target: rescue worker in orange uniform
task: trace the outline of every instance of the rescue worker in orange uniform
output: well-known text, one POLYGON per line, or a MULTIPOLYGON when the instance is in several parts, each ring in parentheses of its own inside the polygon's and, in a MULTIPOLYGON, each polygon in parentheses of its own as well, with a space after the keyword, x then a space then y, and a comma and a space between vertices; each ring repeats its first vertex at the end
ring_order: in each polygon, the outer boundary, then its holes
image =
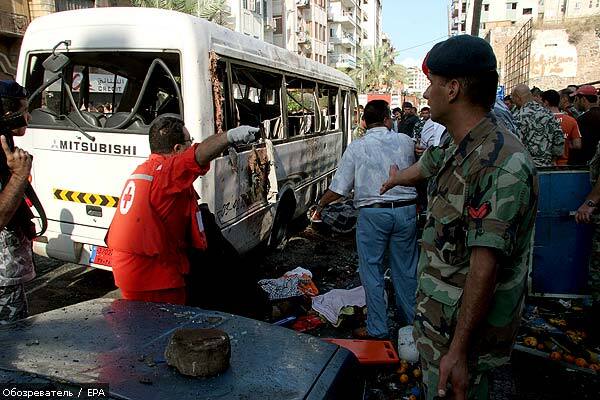
POLYGON ((197 202, 199 198, 192 185, 194 181, 209 170, 211 160, 215 159, 231 144, 252 142, 259 129, 248 126, 240 126, 223 133, 214 135, 197 144, 192 144, 191 135, 178 115, 167 114, 158 117, 150 126, 149 139, 151 156, 139 166, 127 180, 107 236, 107 243, 112 252, 112 267, 116 285, 121 289, 123 299, 176 304, 186 304, 186 293, 184 277, 190 270, 187 252, 191 247, 202 249, 207 247, 197 202))

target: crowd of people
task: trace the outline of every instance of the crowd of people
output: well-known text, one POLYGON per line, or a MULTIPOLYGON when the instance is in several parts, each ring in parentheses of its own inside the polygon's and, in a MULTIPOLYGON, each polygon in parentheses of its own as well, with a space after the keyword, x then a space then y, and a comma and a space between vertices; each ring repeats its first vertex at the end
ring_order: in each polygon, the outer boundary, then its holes
MULTIPOLYGON (((596 208, 600 198, 600 151, 598 127, 600 115, 597 90, 590 85, 542 92, 519 84, 503 102, 496 99, 498 80, 496 57, 487 41, 463 34, 434 45, 422 66, 430 84, 424 95, 430 105, 419 111, 408 102, 393 111, 385 101, 375 99, 366 105, 361 119, 367 134, 347 146, 328 190, 319 201, 315 212, 350 193, 359 212, 356 234, 360 278, 365 290, 368 312, 366 326, 354 332, 358 338, 389 338, 384 278, 384 255, 388 253, 398 317, 404 325, 411 325, 423 370, 426 398, 442 397, 487 399, 489 370, 508 361, 523 309, 538 197, 537 167, 574 164, 589 165, 593 188, 577 212, 576 222, 595 224, 590 286, 597 291, 600 285, 600 224, 596 208), (417 242, 417 203, 419 186, 426 191, 427 216, 419 249, 417 242)), ((179 115, 161 115, 149 126, 150 156, 127 179, 106 240, 113 252, 112 261, 115 281, 125 299, 186 304, 185 276, 190 272, 189 248, 206 249, 207 243, 193 182, 208 171, 211 162, 231 144, 254 141, 258 128, 240 126, 195 144, 179 115)), ((0 165, 0 322, 5 323, 26 317, 27 305, 23 284, 35 276, 31 252, 32 216, 24 196, 32 164, 31 154, 11 144, 8 137, 24 135, 28 119, 26 90, 14 82, 2 81, 0 85, 3 160, 0 165)))
POLYGON ((498 78, 494 53, 486 41, 468 36, 458 36, 434 46, 422 66, 431 84, 424 95, 430 106, 421 108, 420 119, 411 103, 390 111, 387 102, 374 100, 365 105, 363 117, 364 135, 350 144, 343 155, 330 187, 318 203, 317 212, 339 198, 353 193, 353 202, 359 213, 356 234, 360 278, 365 290, 368 310, 366 327, 355 331, 357 338, 388 338, 384 292, 384 255, 387 249, 399 323, 411 324, 423 368, 427 399, 446 396, 451 389, 453 398, 488 398, 488 374, 491 369, 508 361, 516 335, 525 296, 527 275, 538 200, 538 168, 571 165, 589 166, 593 189, 577 212, 576 222, 595 223, 594 252, 591 256, 589 285, 597 302, 600 286, 600 228, 596 205, 600 198, 600 183, 596 183, 600 172, 600 122, 597 118, 598 94, 594 86, 569 87, 559 92, 518 85, 504 101, 495 97, 498 78), (418 261, 414 257, 416 188, 425 187, 427 214, 418 261), (410 296, 397 292, 410 290, 410 296))

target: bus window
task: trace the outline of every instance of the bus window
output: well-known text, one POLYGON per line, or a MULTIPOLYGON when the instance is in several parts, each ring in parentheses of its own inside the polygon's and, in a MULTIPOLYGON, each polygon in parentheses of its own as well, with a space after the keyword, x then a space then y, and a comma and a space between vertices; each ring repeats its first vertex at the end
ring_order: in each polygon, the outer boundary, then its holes
POLYGON ((360 124, 362 116, 362 106, 359 105, 358 98, 356 92, 352 92, 350 98, 350 104, 352 115, 352 120, 351 131, 354 132, 360 124))
POLYGON ((301 135, 311 134, 319 131, 321 123, 319 119, 315 118, 316 115, 320 115, 315 94, 316 82, 290 77, 287 81, 287 101, 288 123, 288 133, 290 137, 301 135))
POLYGON ((232 113, 228 105, 230 101, 229 85, 227 77, 227 63, 223 61, 218 61, 216 64, 216 69, 214 73, 213 85, 219 85, 217 94, 215 94, 215 90, 213 87, 213 96, 220 96, 218 107, 216 102, 213 104, 214 108, 215 132, 225 131, 235 126, 232 113))
POLYGON ((337 125, 338 110, 337 105, 338 89, 339 88, 325 85, 319 85, 319 108, 321 112, 321 119, 322 123, 320 132, 329 132, 340 128, 337 125))
POLYGON ((231 64, 232 95, 235 108, 233 115, 238 125, 250 125, 256 127, 260 127, 265 137, 271 139, 278 139, 283 137, 280 96, 282 76, 277 74, 259 70, 245 66, 231 64))
POLYGON ((159 115, 166 113, 183 113, 179 86, 181 82, 179 60, 179 55, 175 53, 81 52, 69 52, 70 63, 61 71, 63 78, 57 79, 59 75, 43 69, 42 63, 51 53, 30 55, 26 86, 32 93, 39 88, 44 88, 29 102, 32 118, 30 125, 51 127, 58 126, 62 129, 80 129, 98 131, 105 129, 136 131, 147 134, 148 124, 159 115))

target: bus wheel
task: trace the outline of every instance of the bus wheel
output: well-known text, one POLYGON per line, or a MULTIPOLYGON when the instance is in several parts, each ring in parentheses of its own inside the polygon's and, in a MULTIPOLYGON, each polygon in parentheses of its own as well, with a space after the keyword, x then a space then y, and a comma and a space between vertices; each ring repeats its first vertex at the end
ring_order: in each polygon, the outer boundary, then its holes
POLYGON ((290 191, 287 191, 280 200, 274 220, 270 236, 268 242, 268 249, 276 249, 284 240, 286 236, 288 228, 294 214, 295 206, 295 199, 293 195, 290 191))

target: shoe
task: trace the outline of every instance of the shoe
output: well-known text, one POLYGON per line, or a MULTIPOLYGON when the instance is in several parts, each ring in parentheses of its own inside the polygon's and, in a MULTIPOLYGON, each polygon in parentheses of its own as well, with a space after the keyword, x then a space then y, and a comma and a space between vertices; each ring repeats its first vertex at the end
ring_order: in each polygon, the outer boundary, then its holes
POLYGON ((386 337, 379 337, 371 336, 368 332, 367 328, 365 327, 359 327, 361 328, 357 328, 352 331, 352 336, 357 339, 368 340, 387 340, 390 338, 386 337))

